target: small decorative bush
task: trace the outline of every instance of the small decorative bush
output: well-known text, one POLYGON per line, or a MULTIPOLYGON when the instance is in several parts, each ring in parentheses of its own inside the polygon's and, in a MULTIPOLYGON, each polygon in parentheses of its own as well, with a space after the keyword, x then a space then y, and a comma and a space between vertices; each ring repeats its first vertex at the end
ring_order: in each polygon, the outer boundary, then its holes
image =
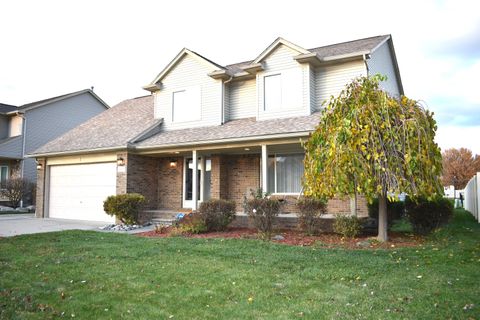
POLYGON ((253 223, 254 227, 261 233, 264 238, 270 239, 273 231, 274 218, 278 216, 280 209, 280 203, 278 200, 266 198, 255 198, 248 201, 246 205, 246 210, 250 219, 253 223))
POLYGON ((103 208, 106 213, 112 216, 114 216, 125 224, 134 224, 138 223, 139 212, 141 208, 145 202, 145 198, 143 195, 136 193, 127 193, 129 194, 124 194, 109 196, 104 202, 103 208))
POLYGON ((336 216, 333 226, 334 232, 338 233, 347 238, 353 238, 357 236, 360 232, 362 227, 361 223, 357 216, 349 216, 340 214, 336 216))
MULTIPOLYGON (((387 224, 389 228, 392 226, 394 221, 400 219, 404 216, 405 210, 405 203, 402 201, 395 201, 387 200, 387 224)), ((379 216, 379 202, 378 198, 375 198, 372 203, 368 204, 368 211, 369 217, 378 220, 379 216)))
POLYGON ((234 201, 230 201, 219 199, 212 199, 201 203, 199 211, 203 218, 208 231, 221 231, 226 230, 227 226, 235 219, 236 206, 234 201))
POLYGON ((170 227, 171 226, 169 226, 165 224, 161 223, 159 224, 155 224, 155 233, 160 234, 166 234, 170 227))
POLYGON ((320 216, 326 213, 326 202, 322 200, 314 198, 309 197, 305 197, 297 201, 296 205, 299 211, 299 226, 306 234, 311 235, 317 234, 320 230, 319 226, 320 219, 319 221, 320 216))
POLYGON ((407 198, 406 201, 406 206, 407 216, 412 226, 414 233, 421 234, 427 234, 443 225, 447 224, 453 215, 453 205, 451 201, 442 197, 438 197, 431 200, 421 197, 413 199, 407 198))
POLYGON ((193 212, 183 217, 178 223, 177 229, 183 234, 187 233, 188 234, 196 234, 203 233, 207 231, 207 227, 203 216, 198 212, 193 212))

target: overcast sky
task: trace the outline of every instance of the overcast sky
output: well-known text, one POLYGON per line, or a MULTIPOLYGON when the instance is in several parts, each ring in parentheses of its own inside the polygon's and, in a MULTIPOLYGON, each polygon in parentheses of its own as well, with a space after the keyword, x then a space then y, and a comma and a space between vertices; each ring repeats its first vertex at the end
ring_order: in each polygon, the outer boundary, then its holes
POLYGON ((405 93, 410 98, 423 100, 426 106, 434 112, 439 125, 437 140, 443 149, 451 147, 467 147, 480 155, 480 3, 473 1, 329 1, 259 1, 151 1, 86 1, 25 1, 18 0, 0 2, 0 102, 18 105, 94 86, 97 94, 112 106, 125 99, 148 94, 141 86, 149 83, 184 46, 191 49, 222 65, 253 59, 277 37, 281 36, 305 48, 313 47, 382 34, 392 34, 405 93))

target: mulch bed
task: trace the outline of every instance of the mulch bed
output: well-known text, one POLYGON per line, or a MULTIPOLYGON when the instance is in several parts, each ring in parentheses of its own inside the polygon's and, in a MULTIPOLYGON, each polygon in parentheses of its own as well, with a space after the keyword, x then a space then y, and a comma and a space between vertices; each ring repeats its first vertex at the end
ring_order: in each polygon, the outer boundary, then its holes
MULTIPOLYGON (((285 239, 281 240, 270 240, 273 242, 287 245, 298 246, 310 246, 314 245, 326 248, 368 249, 392 249, 406 247, 415 247, 420 245, 424 242, 423 238, 409 234, 389 232, 389 242, 382 243, 378 242, 374 236, 360 236, 353 239, 346 239, 337 234, 327 233, 321 234, 317 236, 308 236, 296 230, 282 230, 274 233, 273 236, 280 235, 285 239)), ((241 228, 231 228, 226 231, 220 232, 214 232, 199 234, 188 234, 180 236, 187 238, 217 238, 256 239, 261 239, 260 235, 255 229, 241 228)), ((157 238, 163 238, 170 237, 171 228, 167 228, 164 233, 159 233, 152 231, 140 233, 135 235, 142 237, 157 238)))

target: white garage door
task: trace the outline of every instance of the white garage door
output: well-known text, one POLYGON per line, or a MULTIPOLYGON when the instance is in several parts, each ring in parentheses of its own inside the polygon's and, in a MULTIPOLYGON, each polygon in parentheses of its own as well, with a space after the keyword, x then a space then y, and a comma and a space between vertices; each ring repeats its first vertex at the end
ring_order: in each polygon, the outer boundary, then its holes
POLYGON ((114 217, 107 215, 103 210, 103 202, 108 196, 116 194, 116 163, 97 163, 94 164, 58 165, 50 167, 49 213, 49 217, 54 218, 110 222, 114 222, 114 217))

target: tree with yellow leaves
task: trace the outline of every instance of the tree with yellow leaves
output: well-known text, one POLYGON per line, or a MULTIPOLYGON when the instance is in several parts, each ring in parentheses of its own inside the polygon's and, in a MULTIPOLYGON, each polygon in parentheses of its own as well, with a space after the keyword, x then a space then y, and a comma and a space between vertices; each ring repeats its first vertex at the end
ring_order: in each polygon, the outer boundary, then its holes
POLYGON ((419 103, 404 96, 394 98, 379 88, 379 84, 385 77, 378 75, 371 77, 360 77, 348 84, 338 97, 333 97, 323 111, 319 124, 304 145, 306 153, 305 157, 304 194, 324 199, 340 196, 362 194, 370 201, 379 197, 379 207, 378 240, 387 242, 387 197, 396 198, 400 193, 405 192, 410 195, 430 197, 443 192, 440 181, 442 169, 442 160, 440 150, 434 140, 437 126, 432 113, 422 107, 419 103))

